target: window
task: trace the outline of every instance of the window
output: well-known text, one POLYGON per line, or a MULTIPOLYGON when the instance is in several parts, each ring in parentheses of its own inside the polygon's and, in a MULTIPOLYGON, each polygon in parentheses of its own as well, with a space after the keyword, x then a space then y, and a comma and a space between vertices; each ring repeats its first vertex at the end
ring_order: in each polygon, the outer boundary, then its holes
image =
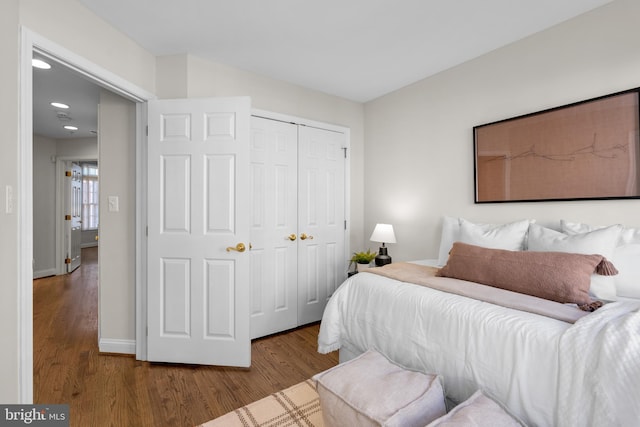
POLYGON ((98 229, 99 221, 99 194, 98 171, 98 166, 95 164, 82 164, 82 171, 83 176, 82 181, 82 191, 83 195, 82 204, 82 230, 94 230, 98 229))

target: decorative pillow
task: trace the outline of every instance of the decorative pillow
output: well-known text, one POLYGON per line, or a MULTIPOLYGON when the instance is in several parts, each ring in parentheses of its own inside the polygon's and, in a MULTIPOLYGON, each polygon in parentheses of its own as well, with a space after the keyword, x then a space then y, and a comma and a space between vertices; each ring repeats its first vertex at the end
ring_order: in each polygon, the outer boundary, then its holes
POLYGON ((600 274, 616 274, 615 268, 601 255, 589 255, 559 252, 546 252, 512 251, 486 248, 455 242, 446 265, 437 272, 438 276, 455 278, 479 283, 563 303, 574 303, 582 306, 593 303, 588 293, 592 274, 596 271, 600 274))
MULTIPOLYGON (((610 259, 620 273, 613 278, 616 290, 617 296, 640 299, 640 229, 624 227, 621 232, 618 242, 610 259)), ((607 226, 593 226, 581 223, 574 223, 563 220, 561 220, 562 231, 569 235, 574 235, 607 228, 607 226)))
MULTIPOLYGON (((532 251, 545 251, 566 252, 582 254, 599 254, 614 262, 614 251, 622 230, 622 226, 616 225, 588 232, 570 235, 543 227, 532 223, 529 228, 528 243, 528 249, 532 251)), ((591 295, 596 298, 611 301, 616 300, 616 286, 614 277, 605 277, 596 275, 592 277, 590 289, 591 295)))
POLYGON ((495 227, 488 227, 485 225, 474 224, 462 218, 460 220, 460 234, 459 241, 468 244, 496 249, 502 249, 516 251, 523 250, 525 243, 530 221, 526 220, 506 224, 495 227))
POLYGON ((504 224, 476 224, 461 218, 445 216, 443 219, 443 225, 439 250, 438 261, 438 266, 442 266, 446 264, 449 253, 454 242, 461 241, 461 228, 463 223, 466 224, 465 229, 465 242, 471 244, 476 244, 480 246, 487 246, 502 249, 509 249, 520 244, 520 250, 526 241, 526 234, 530 223, 535 222, 532 220, 525 220, 504 224))
POLYGON ((526 425, 516 417, 508 412, 505 407, 479 390, 475 393, 467 400, 454 407, 448 414, 427 425, 426 427, 446 426, 457 427, 455 426, 464 427, 472 426, 481 427, 526 427, 526 425))
POLYGON ((611 257, 620 237, 622 226, 616 225, 584 233, 570 235, 535 224, 529 225, 528 246, 528 250, 535 251, 548 251, 569 252, 585 254, 600 254, 606 257, 611 257))
POLYGON ((446 216, 443 219, 440 247, 439 246, 438 266, 442 266, 446 263, 450 249, 455 241, 459 241, 460 225, 459 218, 446 216))
POLYGON ((447 413, 441 377, 434 375, 430 375, 405 369, 391 362, 375 350, 370 350, 356 358, 321 373, 312 378, 317 381, 317 388, 323 413, 324 424, 328 427, 347 426, 374 426, 397 427, 412 426, 421 427, 447 413))
POLYGON ((575 223, 564 220, 560 220, 562 233, 572 235, 586 233, 609 228, 612 227, 621 227, 619 240, 616 246, 621 246, 627 244, 640 244, 640 228, 635 228, 625 227, 619 224, 617 224, 606 226, 595 226, 583 223, 575 223))

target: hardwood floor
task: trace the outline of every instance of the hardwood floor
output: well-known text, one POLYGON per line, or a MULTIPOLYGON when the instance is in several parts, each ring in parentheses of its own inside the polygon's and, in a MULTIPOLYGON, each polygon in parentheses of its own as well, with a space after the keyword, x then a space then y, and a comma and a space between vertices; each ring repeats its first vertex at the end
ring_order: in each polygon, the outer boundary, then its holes
POLYGON ((252 365, 250 369, 148 363, 137 361, 131 356, 99 353, 97 339, 97 248, 83 249, 83 265, 72 274, 34 280, 34 403, 43 404, 65 403, 70 405, 71 426, 194 426, 308 378, 314 374, 337 364, 337 353, 322 355, 316 352, 316 342, 319 326, 315 324, 284 333, 253 341, 252 346, 252 365))

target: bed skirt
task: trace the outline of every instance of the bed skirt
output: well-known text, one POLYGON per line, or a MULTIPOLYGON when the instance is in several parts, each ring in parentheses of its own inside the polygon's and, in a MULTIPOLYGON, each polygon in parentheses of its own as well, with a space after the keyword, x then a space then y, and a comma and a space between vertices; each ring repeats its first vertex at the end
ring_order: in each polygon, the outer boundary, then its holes
POLYGON ((200 425, 202 427, 250 427, 280 427, 304 425, 311 427, 320 427, 324 426, 319 398, 315 386, 315 382, 310 379, 259 400, 200 425))

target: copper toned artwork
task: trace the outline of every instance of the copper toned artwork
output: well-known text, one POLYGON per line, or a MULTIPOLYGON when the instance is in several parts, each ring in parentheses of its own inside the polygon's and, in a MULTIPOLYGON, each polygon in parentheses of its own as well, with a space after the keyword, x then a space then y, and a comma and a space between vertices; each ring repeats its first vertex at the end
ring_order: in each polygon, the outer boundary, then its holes
POLYGON ((474 127, 475 173, 475 203, 557 200, 640 198, 640 158, 639 135, 640 109, 639 88, 569 105, 497 122, 474 127))

